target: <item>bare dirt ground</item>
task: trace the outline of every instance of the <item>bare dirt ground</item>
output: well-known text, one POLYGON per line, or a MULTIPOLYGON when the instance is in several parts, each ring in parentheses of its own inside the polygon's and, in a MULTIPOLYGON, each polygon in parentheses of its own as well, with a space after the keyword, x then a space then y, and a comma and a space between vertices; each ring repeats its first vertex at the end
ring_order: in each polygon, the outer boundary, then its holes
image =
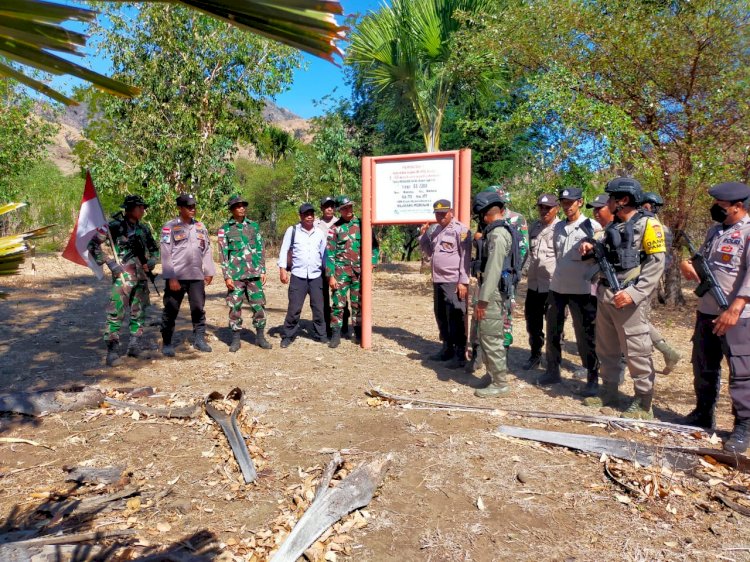
MULTIPOLYGON (((125 358, 117 368, 105 369, 101 336, 109 282, 98 282, 87 270, 53 256, 37 258, 34 273, 28 265, 21 276, 2 279, 12 296, 0 304, 0 380, 4 392, 57 389, 81 384, 107 389, 153 386, 160 395, 133 401, 154 406, 191 404, 215 390, 225 393, 237 385, 247 393, 245 432, 261 478, 245 487, 223 436, 205 415, 190 421, 147 416, 109 407, 38 417, 0 416, 0 437, 28 438, 52 448, 0 442, 0 531, 47 533, 62 521, 53 519, 41 506, 57 493, 96 495, 99 488, 71 490, 62 466, 127 466, 131 481, 147 493, 140 505, 125 502, 82 523, 74 530, 135 529, 137 541, 117 555, 131 560, 153 547, 180 547, 179 560, 200 554, 225 560, 248 560, 264 537, 281 532, 272 525, 290 503, 290 492, 329 460, 331 450, 343 450, 351 466, 391 452, 395 458, 376 497, 348 533, 346 548, 328 549, 328 559, 372 560, 750 560, 750 519, 712 499, 711 494, 739 475, 726 470, 710 484, 681 474, 671 476, 663 499, 638 499, 606 477, 599 457, 500 436, 495 431, 502 424, 655 442, 721 447, 704 438, 698 443, 667 433, 628 431, 599 425, 470 412, 405 409, 371 399, 365 394, 369 382, 395 394, 473 405, 489 404, 473 396, 472 389, 488 380, 451 370, 425 358, 438 349, 429 278, 418 272, 418 264, 385 265, 375 275, 373 347, 366 351, 345 340, 336 351, 300 336, 289 349, 280 349, 278 336, 269 352, 252 345, 253 335, 246 332, 240 352, 228 354, 227 311, 220 282, 208 287, 207 317, 213 354, 196 353, 186 341, 190 333, 186 301, 179 319, 177 358, 167 359, 155 351, 146 359, 125 358)), ((513 391, 492 403, 502 408, 591 414, 576 393, 582 386, 570 373, 577 364, 572 329, 567 330, 565 383, 546 389, 532 385, 540 371, 528 373, 519 369, 528 354, 520 297, 515 316, 515 340, 509 359, 513 391)), ((692 409, 693 399, 690 365, 685 359, 670 376, 658 376, 655 413, 668 422, 692 409)), ((695 301, 691 294, 682 310, 653 309, 652 320, 687 358, 695 301)), ((267 289, 269 328, 282 324, 287 302, 285 289, 272 274, 267 289)), ((731 430, 730 402, 723 388, 717 423, 722 430, 731 430)), ((159 316, 160 300, 152 293, 154 321, 159 316)), ((159 329, 152 325, 147 331, 156 342, 159 329)), ((644 469, 631 468, 645 482, 644 469)), ((620 389, 632 396, 628 380, 620 389)))

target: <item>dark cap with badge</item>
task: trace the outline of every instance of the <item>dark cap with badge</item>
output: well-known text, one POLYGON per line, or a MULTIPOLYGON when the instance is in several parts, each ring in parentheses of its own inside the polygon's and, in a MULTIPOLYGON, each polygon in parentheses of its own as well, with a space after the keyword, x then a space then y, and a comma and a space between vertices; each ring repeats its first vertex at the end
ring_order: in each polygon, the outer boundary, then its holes
POLYGON ((312 204, 306 202, 299 206, 299 214, 302 215, 311 211, 314 213, 315 209, 312 204))
POLYGON ((149 206, 140 195, 127 195, 124 200, 120 207, 126 210, 126 211, 134 207, 139 206, 143 206, 146 210, 149 206))
POLYGON ((608 206, 609 194, 599 194, 591 202, 586 204, 586 208, 602 208, 608 206))
POLYGON ((182 193, 177 197, 176 202, 177 206, 182 207, 192 206, 196 205, 196 200, 193 194, 187 193, 182 193))
POLYGON ((750 197, 750 188, 745 184, 737 182, 726 182, 715 185, 709 189, 708 193, 715 199, 722 201, 734 202, 739 201, 743 201, 750 197))
POLYGON ((239 205, 241 204, 247 206, 248 204, 247 200, 240 195, 236 194, 230 197, 227 203, 227 207, 231 210, 235 205, 239 205))
POLYGON ((452 209, 452 205, 450 201, 446 199, 440 199, 433 204, 433 209, 435 213, 442 213, 450 211, 452 209))
POLYGON ((322 209, 328 206, 336 207, 336 203, 335 199, 331 196, 326 196, 320 199, 320 208, 322 209))
POLYGON ((571 187, 567 187, 560 190, 558 196, 560 200, 578 200, 583 198, 583 191, 581 188, 571 187))
POLYGON ((542 193, 537 199, 537 205, 551 207, 555 207, 559 205, 558 197, 553 194, 547 193, 542 193))

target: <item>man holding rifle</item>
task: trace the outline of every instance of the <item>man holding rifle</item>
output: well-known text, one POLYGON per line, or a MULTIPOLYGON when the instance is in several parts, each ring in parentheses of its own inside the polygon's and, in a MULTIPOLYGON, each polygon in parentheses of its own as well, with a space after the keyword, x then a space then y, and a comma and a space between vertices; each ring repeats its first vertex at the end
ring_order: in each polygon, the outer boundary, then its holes
POLYGON ((750 442, 750 274, 747 269, 750 258, 750 221, 744 203, 750 196, 750 187, 741 183, 728 182, 713 186, 708 192, 714 199, 710 212, 712 219, 718 223, 710 228, 700 249, 688 260, 681 262, 680 268, 685 279, 701 282, 695 293, 700 296, 694 332, 692 358, 696 399, 696 408, 681 422, 712 429, 714 425, 714 411, 720 388, 722 358, 727 357, 730 371, 729 388, 735 422, 731 437, 723 444, 727 452, 744 453, 750 442))
POLYGON ((89 243, 88 248, 90 253, 99 265, 106 264, 112 273, 113 283, 109 304, 107 310, 107 321, 104 338, 107 349, 106 366, 113 366, 119 357, 119 333, 127 306, 130 312, 130 337, 127 350, 129 356, 137 357, 140 352, 140 340, 142 336, 148 301, 148 278, 153 276, 152 271, 159 257, 159 249, 147 225, 140 222, 148 206, 140 195, 128 195, 121 206, 123 210, 115 214, 107 227, 100 230, 89 243), (107 256, 102 247, 109 239, 114 245, 115 256, 107 256))
POLYGON ((608 207, 616 219, 606 228, 603 242, 590 239, 580 243, 581 256, 594 255, 601 272, 596 292, 598 301, 596 317, 596 350, 600 365, 601 384, 598 396, 584 399, 585 405, 599 407, 616 405, 619 399, 618 388, 621 356, 624 355, 634 384, 634 400, 621 416, 628 418, 653 419, 652 404, 655 375, 647 314, 648 302, 664 270, 666 245, 662 225, 652 216, 648 216, 638 210, 642 197, 642 187, 636 179, 621 177, 610 180, 605 190, 609 196, 608 207))

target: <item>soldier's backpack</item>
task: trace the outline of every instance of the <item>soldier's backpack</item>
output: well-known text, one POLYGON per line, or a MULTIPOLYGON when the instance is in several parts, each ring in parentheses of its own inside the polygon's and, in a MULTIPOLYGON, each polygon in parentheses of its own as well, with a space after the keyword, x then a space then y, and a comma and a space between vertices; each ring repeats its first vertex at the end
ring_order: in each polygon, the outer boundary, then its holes
MULTIPOLYGON (((506 297, 514 297, 517 286, 521 278, 521 270, 523 262, 521 255, 521 245, 523 241, 523 237, 517 228, 506 220, 503 219, 490 223, 484 230, 482 237, 485 241, 490 232, 496 228, 502 227, 506 229, 511 236, 511 248, 504 260, 502 273, 499 287, 500 293, 506 297)), ((484 271, 486 265, 487 257, 484 250, 484 244, 480 244, 479 248, 481 264, 481 270, 484 271)))

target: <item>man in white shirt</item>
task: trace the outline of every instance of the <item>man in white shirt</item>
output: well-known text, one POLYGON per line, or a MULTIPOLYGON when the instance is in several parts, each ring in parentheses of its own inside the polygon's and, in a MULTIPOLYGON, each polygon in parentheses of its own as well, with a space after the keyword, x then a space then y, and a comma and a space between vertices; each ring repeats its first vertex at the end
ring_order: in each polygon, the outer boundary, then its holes
POLYGON ((554 250, 557 262, 550 284, 548 307, 546 318, 546 329, 547 333, 546 350, 547 367, 544 375, 538 379, 537 384, 548 385, 560 382, 561 342, 565 320, 565 306, 569 307, 573 321, 578 351, 584 366, 587 370, 587 382, 583 396, 595 396, 598 391, 598 361, 595 351, 595 333, 596 299, 592 294, 590 263, 582 260, 579 248, 581 242, 602 229, 599 223, 584 216, 581 211, 583 204, 583 189, 571 187, 561 190, 558 196, 566 218, 555 225, 553 233, 554 250))
POLYGON ((300 222, 296 225, 290 226, 285 233, 278 261, 280 280, 282 284, 288 284, 288 307, 282 333, 281 348, 289 347, 296 336, 301 312, 306 296, 309 295, 316 341, 327 344, 326 328, 323 310, 323 268, 327 237, 321 229, 315 227, 315 209, 310 203, 303 203, 299 209, 300 222))

